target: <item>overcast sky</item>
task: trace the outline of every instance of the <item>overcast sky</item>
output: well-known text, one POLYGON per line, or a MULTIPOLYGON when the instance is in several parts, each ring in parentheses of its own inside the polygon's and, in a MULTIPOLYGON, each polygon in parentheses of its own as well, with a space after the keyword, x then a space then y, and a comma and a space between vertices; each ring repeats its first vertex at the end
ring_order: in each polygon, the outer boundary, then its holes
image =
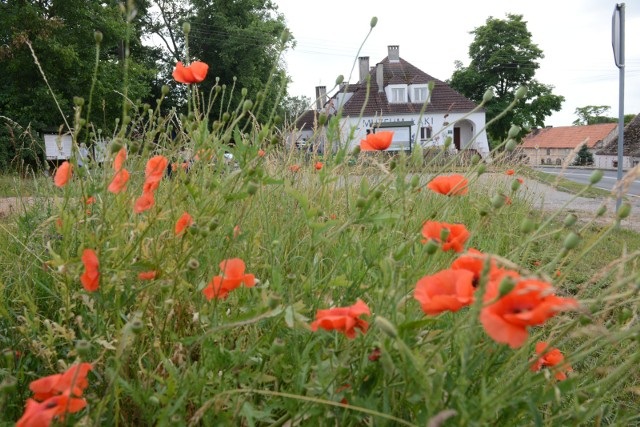
MULTIPOLYGON (((607 105, 611 107, 610 116, 618 116, 619 94, 619 72, 614 63, 611 39, 611 21, 616 2, 605 0, 466 0, 431 1, 399 0, 388 1, 376 0, 361 1, 335 0, 310 1, 294 0, 274 0, 297 41, 297 47, 284 55, 288 71, 293 80, 289 94, 315 97, 315 86, 325 85, 328 89, 334 86, 336 77, 341 74, 348 78, 360 45, 368 32, 371 16, 378 16, 378 24, 366 42, 359 56, 369 56, 371 66, 387 57, 387 45, 399 45, 401 57, 441 81, 450 78, 454 70, 454 60, 461 60, 465 66, 469 64, 468 48, 474 37, 469 32, 485 23, 489 16, 504 19, 507 13, 522 14, 534 41, 545 53, 535 77, 542 83, 554 85, 554 93, 566 97, 562 110, 548 118, 545 125, 568 126, 576 119, 574 109, 588 105, 607 105)), ((626 44, 625 113, 640 113, 640 0, 626 1, 626 44)), ((350 82, 358 80, 357 64, 350 82)))

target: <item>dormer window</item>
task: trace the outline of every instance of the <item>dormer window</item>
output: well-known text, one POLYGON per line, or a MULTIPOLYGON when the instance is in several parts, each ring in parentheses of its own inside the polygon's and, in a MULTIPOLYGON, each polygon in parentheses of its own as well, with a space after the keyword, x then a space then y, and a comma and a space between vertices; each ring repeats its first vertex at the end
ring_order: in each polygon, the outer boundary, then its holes
POLYGON ((427 97, 427 90, 426 86, 421 88, 414 88, 413 97, 413 102, 419 103, 423 103, 426 101, 427 97))
POLYGON ((403 88, 392 88, 391 90, 392 94, 392 98, 391 102, 396 103, 401 103, 406 102, 406 90, 403 88))

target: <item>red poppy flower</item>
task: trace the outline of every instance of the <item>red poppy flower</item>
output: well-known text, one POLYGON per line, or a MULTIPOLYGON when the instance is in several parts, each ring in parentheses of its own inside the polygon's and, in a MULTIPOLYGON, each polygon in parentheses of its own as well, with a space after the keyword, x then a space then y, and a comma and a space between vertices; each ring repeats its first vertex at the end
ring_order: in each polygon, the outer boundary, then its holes
POLYGON ((505 204, 508 205, 512 205, 512 201, 511 198, 505 195, 504 198, 505 196, 505 204))
POLYGON ((126 149, 124 147, 119 150, 119 151, 114 159, 113 165, 113 169, 117 172, 121 170, 127 157, 126 149))
POLYGON ((33 398, 37 400, 45 400, 60 394, 71 394, 75 396, 81 396, 83 392, 88 386, 87 374, 92 368, 91 363, 82 363, 71 366, 66 372, 60 374, 55 374, 35 380, 30 383, 29 388, 34 394, 33 398))
POLYGON ((291 172, 295 172, 294 173, 299 171, 300 170, 300 166, 298 165, 291 165, 289 168, 291 172))
POLYGON ((81 258, 85 268, 85 272, 81 277, 81 282, 83 286, 87 291, 92 292, 96 291, 99 286, 99 262, 97 257, 94 251, 90 249, 85 249, 83 253, 81 258))
POLYGON ((564 355, 556 348, 548 348, 548 344, 544 342, 537 342, 535 350, 538 357, 530 360, 532 362, 531 370, 535 372, 544 367, 556 367, 561 370, 556 370, 555 377, 556 379, 561 381, 567 378, 566 372, 572 371, 572 367, 564 362, 564 355))
POLYGON ((222 275, 214 277, 206 288, 202 291, 208 300, 215 298, 224 299, 228 296, 229 292, 237 288, 242 284, 246 287, 251 287, 255 286, 255 278, 253 274, 245 274, 245 264, 239 257, 222 261, 219 266, 222 271, 222 275))
POLYGON ((72 164, 65 160, 58 168, 54 177, 54 182, 56 186, 61 187, 67 184, 68 180, 72 177, 72 164))
POLYGON ((413 297, 420 302, 423 311, 428 315, 437 315, 445 311, 458 311, 459 309, 472 303, 474 290, 473 280, 474 274, 468 270, 460 269, 456 270, 448 269, 429 276, 424 277, 417 282, 413 297))
MULTIPOLYGON (((451 265, 451 269, 456 270, 463 269, 473 273, 473 283, 475 288, 480 280, 487 255, 475 249, 469 248, 465 254, 460 256, 451 265)), ((491 281, 497 281, 498 283, 506 276, 517 278, 521 277, 517 272, 498 267, 495 261, 491 258, 488 279, 491 281)))
POLYGON ((524 180, 521 178, 516 178, 519 183, 522 184, 523 184, 524 180))
POLYGON ((319 310, 316 314, 316 320, 310 324, 312 331, 317 331, 319 327, 328 331, 335 330, 345 334, 348 338, 352 339, 356 337, 356 329, 358 329, 364 334, 367 330, 369 325, 367 321, 359 318, 362 314, 371 315, 369 308, 362 300, 358 299, 354 305, 348 307, 319 310))
POLYGON ((138 214, 143 212, 149 209, 154 206, 155 202, 154 196, 153 192, 144 192, 142 196, 137 199, 134 206, 134 212, 138 214))
MULTIPOLYGON (((575 299, 558 297, 553 294, 553 288, 549 283, 533 279, 523 279, 518 281, 512 290, 501 298, 483 308, 481 312, 480 319, 488 335, 499 343, 506 343, 512 348, 520 347, 525 343, 528 337, 527 327, 543 324, 546 320, 554 316, 559 312, 577 307, 578 303, 575 299)), ((484 301, 489 302, 499 296, 499 282, 493 280, 487 287, 485 294, 484 301)))
POLYGON ((315 169, 317 170, 321 170, 323 166, 323 163, 321 162, 316 162, 315 165, 315 169))
POLYGON ((185 211, 181 217, 178 220, 175 226, 175 235, 178 236, 182 234, 185 230, 186 228, 191 226, 194 222, 192 217, 185 211))
POLYGON ((468 180, 464 176, 457 174, 446 176, 439 176, 432 179, 427 185, 428 188, 437 193, 449 196, 460 195, 465 195, 468 191, 468 180))
POLYGON ((266 154, 267 153, 263 150, 262 149, 258 150, 258 156, 260 157, 264 157, 266 154))
POLYGON ((361 151, 380 151, 388 149, 391 144, 393 138, 394 132, 390 131, 382 131, 375 133, 369 133, 365 139, 360 141, 360 147, 361 151))
POLYGON ((371 361, 377 361, 381 356, 381 351, 379 347, 375 347, 368 356, 368 360, 371 361))
POLYGON ((177 63, 172 75, 175 80, 181 83, 188 84, 199 83, 203 81, 206 77, 209 67, 206 63, 198 61, 194 61, 190 65, 186 67, 180 62, 177 63))
POLYGON ((126 184, 130 176, 129 172, 125 169, 120 169, 116 173, 109 186, 108 191, 114 194, 117 194, 126 189, 126 184))
POLYGON ((95 197, 92 196, 85 199, 85 204, 88 205, 95 203, 97 201, 95 197))
POLYGON ((505 174, 508 175, 512 175, 516 172, 512 169, 510 169, 506 171, 505 174))
POLYGON ((157 155, 148 160, 145 169, 145 175, 146 181, 160 181, 162 178, 167 168, 168 162, 167 158, 161 155, 157 155))
POLYGON ((156 278, 157 272, 153 270, 151 271, 141 272, 138 274, 138 278, 141 280, 153 280, 156 278))
POLYGON ((64 414, 78 412, 84 408, 87 403, 84 399, 71 397, 64 395, 59 395, 50 398, 42 402, 38 402, 32 399, 27 399, 25 411, 20 419, 16 422, 16 427, 46 427, 50 426, 54 418, 58 417, 62 421, 64 418, 64 414))
POLYGON ((470 236, 469 232, 463 224, 450 224, 442 222, 426 221, 423 226, 422 235, 427 239, 433 239, 439 242, 441 241, 441 237, 442 229, 447 229, 450 231, 446 241, 442 243, 442 251, 454 250, 456 252, 462 252, 464 249, 464 244, 470 236))

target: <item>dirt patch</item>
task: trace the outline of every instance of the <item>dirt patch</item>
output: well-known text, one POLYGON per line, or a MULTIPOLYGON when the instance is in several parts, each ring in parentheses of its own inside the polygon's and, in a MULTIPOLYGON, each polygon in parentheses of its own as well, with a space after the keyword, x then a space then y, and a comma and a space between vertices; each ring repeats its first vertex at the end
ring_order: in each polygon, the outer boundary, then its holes
POLYGON ((7 197, 3 198, 0 198, 0 219, 11 215, 15 213, 23 213, 35 203, 36 199, 32 197, 25 197, 21 198, 17 197, 7 197))

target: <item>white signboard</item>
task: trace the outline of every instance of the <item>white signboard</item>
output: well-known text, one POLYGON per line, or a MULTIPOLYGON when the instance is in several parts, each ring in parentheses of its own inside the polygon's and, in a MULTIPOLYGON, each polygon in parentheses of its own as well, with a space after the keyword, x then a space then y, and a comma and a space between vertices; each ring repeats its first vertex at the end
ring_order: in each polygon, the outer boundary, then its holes
POLYGON ((72 139, 71 135, 64 135, 60 136, 56 134, 44 134, 45 146, 46 160, 66 160, 71 157, 72 145, 72 139))
POLYGON ((401 151, 406 150, 407 152, 410 148, 410 142, 411 138, 410 127, 406 126, 394 128, 395 127, 386 127, 383 129, 378 130, 381 131, 393 131, 394 133, 391 145, 386 151, 401 151))

